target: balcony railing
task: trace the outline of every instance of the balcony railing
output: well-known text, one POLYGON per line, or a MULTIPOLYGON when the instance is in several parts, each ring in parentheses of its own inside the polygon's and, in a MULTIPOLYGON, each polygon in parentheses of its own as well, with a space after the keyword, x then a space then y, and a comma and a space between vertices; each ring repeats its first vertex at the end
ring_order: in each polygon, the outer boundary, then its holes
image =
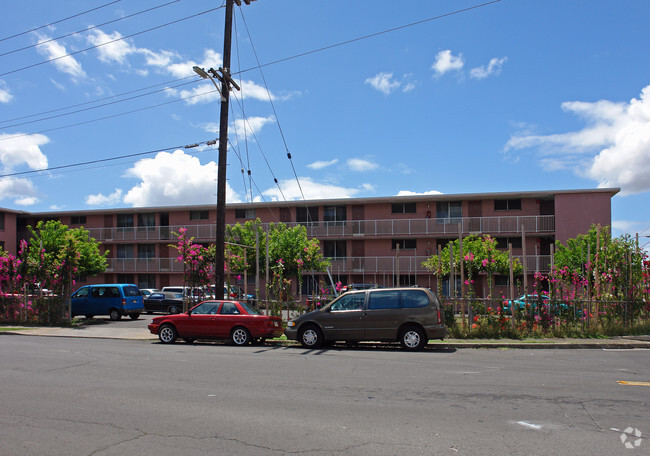
MULTIPOLYGON (((394 274, 399 270, 399 274, 425 274, 431 272, 421 265, 429 257, 423 256, 404 256, 392 257, 361 257, 331 258, 330 272, 335 274, 352 273, 381 274, 386 273, 394 274)), ((109 258, 107 272, 120 273, 183 273, 183 265, 174 258, 153 258, 147 259, 125 258, 109 258)), ((551 257, 547 255, 531 255, 526 257, 527 269, 529 273, 538 272, 548 272, 550 268, 551 257)), ((521 262, 522 256, 514 256, 521 262)))
MULTIPOLYGON (((555 216, 517 216, 407 219, 348 221, 329 222, 323 221, 300 224, 306 227, 308 236, 320 239, 334 238, 416 236, 456 236, 461 232, 465 235, 473 233, 483 233, 495 235, 519 235, 523 226, 526 234, 551 233, 555 232, 555 216)), ((214 240, 216 233, 214 224, 186 225, 116 228, 89 228, 90 236, 102 242, 115 242, 175 240, 173 233, 178 233, 181 228, 186 228, 186 237, 194 237, 197 241, 214 240)), ((289 222, 288 226, 299 225, 295 222, 289 222)))

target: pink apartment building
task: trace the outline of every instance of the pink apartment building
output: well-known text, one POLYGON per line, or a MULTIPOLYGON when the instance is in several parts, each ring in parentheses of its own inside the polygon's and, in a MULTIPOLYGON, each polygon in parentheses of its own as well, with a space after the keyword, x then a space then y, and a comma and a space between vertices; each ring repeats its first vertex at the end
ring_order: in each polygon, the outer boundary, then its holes
MULTIPOLYGON (((330 276, 341 283, 374 283, 384 286, 415 285, 437 288, 436 278, 422 266, 422 262, 461 234, 489 234, 497 239, 502 249, 512 243, 514 255, 521 258, 525 245, 526 265, 530 277, 536 271, 544 272, 550 269, 552 245, 586 232, 592 224, 611 225, 611 199, 620 189, 604 189, 416 196, 231 204, 226 207, 226 220, 229 225, 259 218, 264 223, 277 222, 305 225, 310 237, 318 238, 325 256, 331 258, 330 276)), ((214 244, 216 212, 215 205, 202 205, 37 213, 0 210, 0 244, 8 252, 15 253, 20 240, 28 236, 27 226, 36 224, 39 220, 56 219, 71 227, 83 226, 100 242, 103 251, 109 250, 108 270, 97 277, 82 278, 77 283, 123 282, 134 283, 144 289, 183 284, 183 266, 175 260, 177 251, 170 246, 177 238, 172 234, 184 226, 197 243, 214 244)), ((319 279, 329 281, 327 273, 306 274, 301 292, 305 295, 312 293, 319 279)), ((507 277, 496 277, 497 285, 507 290, 507 277)), ((485 284, 479 280, 475 286, 477 295, 483 295, 485 284)), ((248 290, 252 291, 255 278, 249 277, 248 290)), ((443 290, 447 294, 450 286, 445 280, 443 290)))

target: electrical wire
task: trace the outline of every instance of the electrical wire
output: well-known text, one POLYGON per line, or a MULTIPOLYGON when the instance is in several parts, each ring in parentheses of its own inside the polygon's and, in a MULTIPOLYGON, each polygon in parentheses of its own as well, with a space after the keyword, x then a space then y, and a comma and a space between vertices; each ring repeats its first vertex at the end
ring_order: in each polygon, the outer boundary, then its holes
POLYGON ((232 75, 235 75, 255 70, 259 68, 268 66, 284 62, 338 47, 367 39, 425 23, 465 12, 500 2, 503 0, 494 0, 489 2, 488 2, 436 16, 400 26, 363 36, 337 43, 277 60, 253 67, 241 70, 237 72, 233 72, 232 75))
POLYGON ((134 17, 181 1, 182 0, 171 0, 173 1, 144 10, 125 16, 106 22, 77 31, 68 33, 60 36, 43 41, 27 46, 2 53, 0 53, 0 57, 8 55, 42 45, 53 41, 57 41, 64 38, 75 35, 87 32, 94 29, 120 21, 134 17))
POLYGON ((71 124, 30 133, 20 134, 2 137, 0 137, 0 141, 4 141, 21 137, 29 136, 35 134, 40 134, 87 124, 122 116, 163 106, 194 98, 216 92, 219 90, 215 89, 209 91, 200 93, 170 101, 128 111, 112 115, 71 124))
MULTIPOLYGON (((131 94, 163 85, 167 85, 190 78, 195 78, 197 75, 191 75, 185 77, 148 86, 143 88, 137 89, 106 97, 97 99, 90 101, 42 112, 19 117, 4 120, 0 120, 0 124, 20 120, 61 111, 99 102, 131 94)), ((167 90, 165 89, 161 89, 160 91, 167 90)))
POLYGON ((59 60, 63 58, 72 56, 110 44, 159 29, 165 27, 179 23, 223 8, 222 6, 221 6, 207 10, 179 19, 153 27, 128 35, 86 48, 53 58, 13 70, 0 74, 0 77, 12 74, 59 60))
POLYGON ((2 38, 0 38, 0 42, 30 33, 68 20, 74 18, 78 17, 111 5, 119 2, 122 0, 115 0, 111 2, 86 11, 52 22, 14 35, 2 38))

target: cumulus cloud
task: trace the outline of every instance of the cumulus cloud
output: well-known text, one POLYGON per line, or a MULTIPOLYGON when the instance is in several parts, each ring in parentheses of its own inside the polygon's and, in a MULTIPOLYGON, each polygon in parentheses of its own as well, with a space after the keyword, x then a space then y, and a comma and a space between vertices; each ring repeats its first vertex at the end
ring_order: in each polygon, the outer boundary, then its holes
POLYGON ((464 62, 462 52, 457 56, 453 55, 451 50, 444 50, 439 52, 436 56, 435 60, 431 67, 435 72, 437 76, 441 76, 446 73, 450 71, 457 71, 463 68, 464 62))
POLYGON ((58 70, 69 75, 76 80, 86 77, 86 74, 81 65, 73 56, 66 56, 68 53, 67 49, 60 42, 54 41, 44 42, 51 38, 39 35, 38 40, 39 45, 35 48, 39 53, 52 62, 58 70))
POLYGON ((279 201, 283 200, 283 196, 288 200, 299 200, 303 198, 303 192, 305 199, 309 200, 326 199, 351 198, 361 192, 370 190, 368 186, 364 184, 357 188, 347 188, 330 184, 317 182, 308 177, 301 177, 299 186, 295 179, 288 179, 279 182, 282 192, 276 187, 271 188, 263 192, 263 195, 275 201, 279 201), (299 189, 302 188, 302 193, 299 189))
POLYGON ((132 45, 126 40, 121 39, 122 35, 118 31, 108 34, 98 29, 93 29, 87 37, 88 43, 94 46, 98 46, 96 49, 99 54, 99 59, 105 63, 114 63, 125 64, 127 61, 127 56, 138 52, 138 49, 132 45))
POLYGON ((233 128, 238 139, 242 140, 248 137, 250 138, 252 134, 257 134, 261 130, 263 126, 269 123, 275 122, 275 118, 273 116, 265 117, 257 117, 249 117, 246 119, 236 119, 233 123, 233 128))
POLYGON ((398 192, 399 193, 395 196, 408 196, 429 195, 437 195, 444 194, 441 192, 436 190, 432 190, 423 192, 416 192, 405 190, 403 190, 398 192))
POLYGON ((478 67, 470 69, 470 77, 474 79, 484 79, 492 75, 498 75, 501 71, 503 64, 507 61, 507 57, 500 58, 492 58, 486 67, 485 65, 478 67))
POLYGON ((38 191, 31 180, 22 178, 17 179, 11 178, 0 179, 0 200, 8 199, 12 199, 14 204, 23 206, 27 206, 35 204, 39 202, 38 191))
POLYGON ((0 103, 8 103, 13 99, 13 95, 9 92, 9 90, 6 85, 6 83, 2 80, 0 80, 0 103))
POLYGON ((573 168, 577 173, 598 181, 600 187, 620 186, 622 195, 644 192, 650 190, 650 104, 650 85, 643 88, 639 98, 634 98, 628 102, 615 102, 604 100, 593 102, 567 102, 562 104, 562 109, 582 117, 587 124, 582 130, 565 133, 546 135, 513 135, 505 146, 505 150, 534 148, 538 150, 545 163, 557 169, 563 168, 573 168))
POLYGON ((13 134, 0 134, 0 164, 5 172, 11 172, 18 166, 25 165, 32 169, 45 169, 48 165, 47 157, 43 153, 39 147, 49 143, 49 139, 46 135, 38 134, 24 135, 21 133, 13 134))
POLYGON ((333 165, 337 163, 339 159, 332 159, 334 160, 326 161, 316 161, 307 165, 307 167, 308 167, 315 170, 319 170, 333 165))
POLYGON ((122 200, 123 191, 120 189, 115 189, 115 191, 108 195, 104 195, 100 193, 93 195, 87 195, 85 201, 86 204, 92 206, 114 206, 120 204, 122 200))
MULTIPOLYGON (((126 176, 138 179, 139 183, 128 191, 123 198, 123 202, 135 207, 150 206, 167 206, 193 204, 208 204, 216 202, 216 187, 217 165, 214 161, 202 165, 198 158, 186 154, 180 149, 172 153, 164 152, 158 153, 155 157, 141 160, 126 172, 126 176)), ((227 183, 226 198, 229 203, 241 201, 239 196, 227 183)))
POLYGON ((373 77, 365 79, 365 83, 377 90, 387 95, 400 88, 402 92, 409 92, 415 89, 418 83, 407 80, 412 76, 408 74, 403 76, 402 80, 394 79, 393 73, 387 73, 381 72, 373 77))
POLYGON ((346 161, 347 165, 351 170, 361 172, 371 171, 376 169, 380 166, 378 164, 368 160, 357 158, 351 158, 346 161))

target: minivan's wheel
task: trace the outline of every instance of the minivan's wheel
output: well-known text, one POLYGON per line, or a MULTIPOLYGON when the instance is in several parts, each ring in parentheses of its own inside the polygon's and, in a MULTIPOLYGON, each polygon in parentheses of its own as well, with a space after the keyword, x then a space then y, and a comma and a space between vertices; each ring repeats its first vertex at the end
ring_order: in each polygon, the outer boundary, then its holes
POLYGON ((251 337, 247 329, 242 327, 237 327, 232 331, 231 335, 231 339, 234 344, 241 346, 246 344, 250 341, 251 337))
POLYGON ((309 325, 300 329, 299 334, 299 340, 303 347, 313 349, 322 347, 323 342, 323 336, 321 330, 317 326, 313 325, 309 325))
POLYGON ((427 342, 426 334, 422 328, 417 326, 408 326, 401 331, 400 337, 400 341, 401 345, 405 350, 414 351, 422 350, 427 342))
POLYGON ((139 318, 140 314, 139 313, 135 313, 133 314, 129 314, 129 317, 133 320, 137 320, 139 318))
POLYGON ((178 336, 176 329, 171 325, 167 324, 162 326, 159 330, 159 338, 161 342, 167 344, 175 342, 178 336))
POLYGON ((117 321, 121 319, 121 315, 119 311, 116 309, 111 309, 109 315, 110 320, 115 321, 117 321))

